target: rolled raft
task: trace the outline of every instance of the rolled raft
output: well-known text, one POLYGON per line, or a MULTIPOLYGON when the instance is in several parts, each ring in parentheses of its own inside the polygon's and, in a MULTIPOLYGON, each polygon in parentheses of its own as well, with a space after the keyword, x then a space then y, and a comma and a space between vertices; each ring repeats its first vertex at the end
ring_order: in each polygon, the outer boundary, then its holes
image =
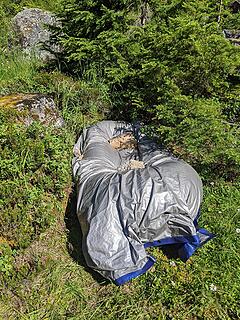
POLYGON ((82 249, 87 265, 100 273, 106 278, 114 281, 117 285, 121 285, 127 281, 144 273, 154 264, 155 258, 147 254, 145 248, 153 246, 164 246, 165 250, 174 251, 174 255, 185 261, 193 254, 195 250, 213 236, 204 229, 199 229, 197 222, 202 196, 202 184, 200 178, 194 169, 186 163, 161 150, 153 141, 141 134, 137 128, 133 125, 122 122, 104 121, 84 130, 74 147, 73 172, 77 186, 77 213, 83 234, 82 249), (131 149, 116 149, 108 142, 113 138, 125 133, 132 133, 137 141, 137 148, 131 149), (141 168, 133 169, 127 165, 131 160, 141 161, 145 164, 141 168))

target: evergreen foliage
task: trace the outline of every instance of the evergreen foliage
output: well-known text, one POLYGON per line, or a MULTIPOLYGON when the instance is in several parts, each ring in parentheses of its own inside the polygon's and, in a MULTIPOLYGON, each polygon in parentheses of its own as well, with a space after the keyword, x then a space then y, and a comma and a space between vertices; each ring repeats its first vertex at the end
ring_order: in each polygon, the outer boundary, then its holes
POLYGON ((237 140, 239 136, 239 126, 232 126, 231 120, 235 117, 235 123, 238 115, 239 98, 233 93, 239 81, 238 71, 240 60, 239 49, 224 38, 223 28, 234 24, 231 12, 227 2, 179 0, 119 1, 94 1, 88 0, 80 1, 71 0, 66 2, 60 16, 63 22, 63 28, 56 36, 65 48, 60 58, 62 69, 80 78, 87 74, 95 74, 104 79, 109 87, 113 104, 113 114, 117 119, 140 120, 147 124, 150 129, 158 133, 159 139, 167 146, 199 167, 199 169, 209 167, 209 173, 218 168, 216 172, 228 178, 235 176, 239 162, 237 140))

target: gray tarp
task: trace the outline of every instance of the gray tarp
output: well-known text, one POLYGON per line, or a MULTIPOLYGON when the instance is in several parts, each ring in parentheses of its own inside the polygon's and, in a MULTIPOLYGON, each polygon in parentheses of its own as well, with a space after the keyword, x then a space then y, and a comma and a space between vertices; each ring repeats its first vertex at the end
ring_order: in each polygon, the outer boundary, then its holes
POLYGON ((119 285, 143 273, 153 265, 155 259, 146 252, 146 248, 152 246, 167 246, 172 245, 180 258, 187 260, 198 247, 212 237, 206 230, 198 228, 197 221, 200 204, 202 200, 202 183, 197 173, 191 166, 160 149, 154 142, 143 135, 132 125, 121 122, 103 121, 89 128, 85 129, 74 147, 73 171, 77 186, 77 214, 81 225, 83 236, 83 251, 87 265, 97 271, 105 277, 112 280, 119 285), (116 150, 109 144, 108 140, 125 132, 133 132, 138 141, 138 150, 116 150), (124 164, 130 159, 142 160, 146 166, 142 169, 123 170, 124 164))

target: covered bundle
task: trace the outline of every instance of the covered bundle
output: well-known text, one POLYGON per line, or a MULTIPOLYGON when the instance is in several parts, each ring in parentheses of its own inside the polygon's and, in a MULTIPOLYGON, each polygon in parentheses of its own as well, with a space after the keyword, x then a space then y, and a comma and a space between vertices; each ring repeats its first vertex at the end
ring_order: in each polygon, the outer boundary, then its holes
POLYGON ((202 184, 200 178, 194 169, 183 161, 162 150, 158 145, 140 132, 138 127, 122 122, 104 121, 84 130, 74 148, 73 171, 77 186, 77 213, 83 234, 82 249, 87 265, 97 271, 105 277, 120 285, 131 279, 140 275, 149 269, 155 263, 155 258, 149 255, 145 249, 152 246, 164 246, 165 251, 174 252, 174 256, 186 261, 196 249, 213 236, 204 229, 199 229, 197 222, 202 196, 202 184))

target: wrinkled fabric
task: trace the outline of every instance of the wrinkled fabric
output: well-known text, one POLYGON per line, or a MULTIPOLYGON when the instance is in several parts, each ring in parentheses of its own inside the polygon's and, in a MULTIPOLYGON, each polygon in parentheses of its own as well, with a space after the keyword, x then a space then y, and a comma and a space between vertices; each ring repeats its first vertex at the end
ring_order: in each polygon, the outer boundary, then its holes
POLYGON ((84 130, 74 147, 73 172, 77 187, 77 213, 83 235, 82 248, 87 265, 101 274, 106 278, 112 280, 119 285, 143 273, 152 266, 155 261, 146 251, 146 247, 157 246, 163 246, 175 251, 175 255, 183 260, 187 260, 197 248, 212 237, 205 229, 199 229, 197 222, 202 196, 202 183, 198 174, 192 167, 185 162, 164 151, 155 143, 143 134, 133 125, 122 122, 104 121, 84 130), (136 150, 114 150, 107 140, 127 132, 132 132, 139 143, 136 150), (124 164, 131 159, 139 160, 144 162, 145 168, 122 171, 124 164))

